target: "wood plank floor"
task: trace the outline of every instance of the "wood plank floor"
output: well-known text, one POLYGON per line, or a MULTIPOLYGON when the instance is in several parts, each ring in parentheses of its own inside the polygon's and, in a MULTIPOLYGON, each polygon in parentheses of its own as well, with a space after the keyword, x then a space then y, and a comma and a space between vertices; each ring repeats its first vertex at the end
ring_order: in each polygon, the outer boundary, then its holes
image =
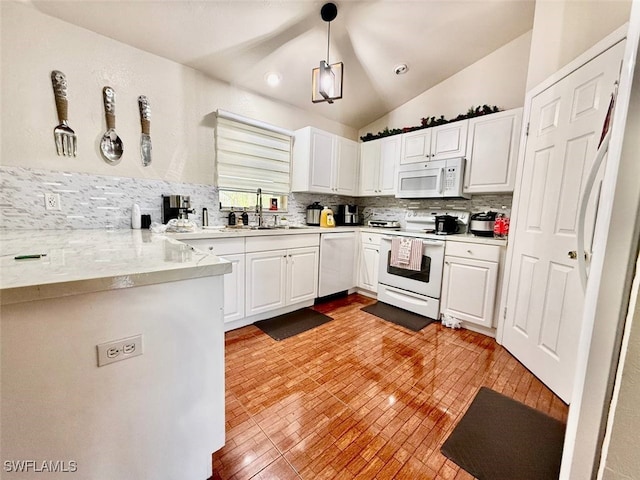
POLYGON ((360 295, 352 295, 314 307, 335 319, 331 322, 278 343, 252 325, 226 334, 226 446, 213 455, 213 479, 456 479, 474 478, 441 454, 439 448, 463 414, 481 386, 489 387, 566 422, 567 406, 491 338, 465 330, 453 330, 432 323, 417 334, 359 310, 375 301, 360 295))

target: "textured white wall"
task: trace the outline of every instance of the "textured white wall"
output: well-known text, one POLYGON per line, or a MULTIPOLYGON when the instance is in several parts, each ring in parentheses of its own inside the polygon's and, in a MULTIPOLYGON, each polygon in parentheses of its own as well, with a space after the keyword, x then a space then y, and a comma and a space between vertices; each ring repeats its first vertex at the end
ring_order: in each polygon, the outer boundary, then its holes
POLYGON ((355 140, 357 132, 351 128, 239 89, 212 79, 197 71, 48 16, 25 4, 2 1, 0 5, 2 57, 0 100, 2 105, 1 118, 1 165, 47 169, 205 184, 213 184, 214 149, 213 144, 214 111, 219 108, 293 130, 310 124, 355 140), (55 151, 52 129, 58 124, 49 72, 56 69, 65 73, 68 81, 69 123, 78 136, 78 154, 76 158, 58 157, 55 151), (101 91, 106 84, 116 90, 116 130, 124 143, 124 154, 120 163, 113 167, 101 159, 98 142, 106 129, 101 91), (140 127, 137 99, 143 93, 151 102, 151 135, 153 143, 153 162, 150 167, 142 168, 139 151, 140 127))
POLYGON ((372 123, 359 130, 359 137, 369 132, 375 134, 387 127, 391 129, 420 125, 421 118, 444 115, 448 119, 455 118, 458 114, 465 113, 471 107, 485 104, 496 105, 506 110, 523 106, 524 102, 527 68, 531 38, 531 32, 524 34, 480 60, 372 123))
POLYGON ((536 5, 532 40, 526 87, 528 91, 619 27, 629 20, 632 0, 579 1, 571 0, 537 0, 536 5))
POLYGON ((637 400, 640 396, 640 256, 635 266, 637 275, 631 297, 630 314, 627 319, 628 336, 625 341, 627 348, 619 367, 622 373, 611 415, 612 419, 609 448, 605 452, 606 460, 602 478, 606 480, 628 480, 640 478, 640 458, 637 454, 638 448, 638 428, 640 424, 640 413, 637 400))

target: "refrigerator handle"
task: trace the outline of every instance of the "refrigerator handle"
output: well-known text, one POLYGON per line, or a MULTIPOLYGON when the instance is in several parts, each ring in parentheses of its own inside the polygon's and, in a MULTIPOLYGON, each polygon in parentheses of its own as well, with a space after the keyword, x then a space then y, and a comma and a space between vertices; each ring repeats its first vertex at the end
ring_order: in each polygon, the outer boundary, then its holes
POLYGON ((597 152, 588 177, 585 184, 578 214, 577 231, 576 242, 577 240, 577 257, 579 274, 582 287, 585 292, 588 278, 587 269, 587 256, 585 250, 585 230, 586 212, 591 194, 599 169, 608 150, 611 134, 611 124, 613 120, 613 115, 618 87, 618 83, 616 80, 614 86, 604 123, 602 132, 597 152))

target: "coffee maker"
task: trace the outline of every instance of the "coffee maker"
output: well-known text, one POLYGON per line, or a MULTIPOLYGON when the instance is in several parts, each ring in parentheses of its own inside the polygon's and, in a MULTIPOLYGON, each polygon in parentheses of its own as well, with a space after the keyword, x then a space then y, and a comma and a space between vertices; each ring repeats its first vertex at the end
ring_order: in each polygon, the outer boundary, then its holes
POLYGON ((162 223, 165 224, 172 219, 187 219, 189 213, 195 213, 191 208, 190 201, 190 196, 178 195, 162 195, 162 223))
POLYGON ((338 212, 336 216, 336 221, 337 225, 356 225, 359 223, 358 206, 356 205, 343 204, 338 206, 338 212))

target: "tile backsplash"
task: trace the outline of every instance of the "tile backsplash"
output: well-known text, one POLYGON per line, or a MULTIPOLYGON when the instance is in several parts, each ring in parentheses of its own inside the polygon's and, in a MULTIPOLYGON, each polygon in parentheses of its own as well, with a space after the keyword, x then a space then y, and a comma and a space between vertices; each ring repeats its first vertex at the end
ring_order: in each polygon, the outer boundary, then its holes
MULTIPOLYGON (((227 212, 220 212, 217 188, 210 185, 191 184, 139 178, 117 177, 73 172, 53 171, 0 166, 0 229, 74 229, 129 228, 131 221, 131 211, 133 204, 138 204, 142 214, 150 214, 153 222, 161 222, 161 196, 173 194, 189 195, 195 213, 189 217, 200 223, 203 206, 209 210, 210 224, 226 224, 227 212), (56 193, 60 195, 61 210, 45 210, 45 193, 56 193)), ((292 193, 289 198, 288 212, 284 214, 292 224, 305 223, 307 206, 316 201, 335 209, 339 203, 359 204, 362 221, 372 218, 402 220, 407 209, 429 210, 434 209, 461 209, 473 212, 491 209, 511 209, 512 195, 478 195, 469 200, 460 199, 450 200, 409 200, 390 197, 369 197, 357 198, 332 195, 301 193, 292 193)), ((270 222, 269 213, 265 212, 266 221, 270 222)))

